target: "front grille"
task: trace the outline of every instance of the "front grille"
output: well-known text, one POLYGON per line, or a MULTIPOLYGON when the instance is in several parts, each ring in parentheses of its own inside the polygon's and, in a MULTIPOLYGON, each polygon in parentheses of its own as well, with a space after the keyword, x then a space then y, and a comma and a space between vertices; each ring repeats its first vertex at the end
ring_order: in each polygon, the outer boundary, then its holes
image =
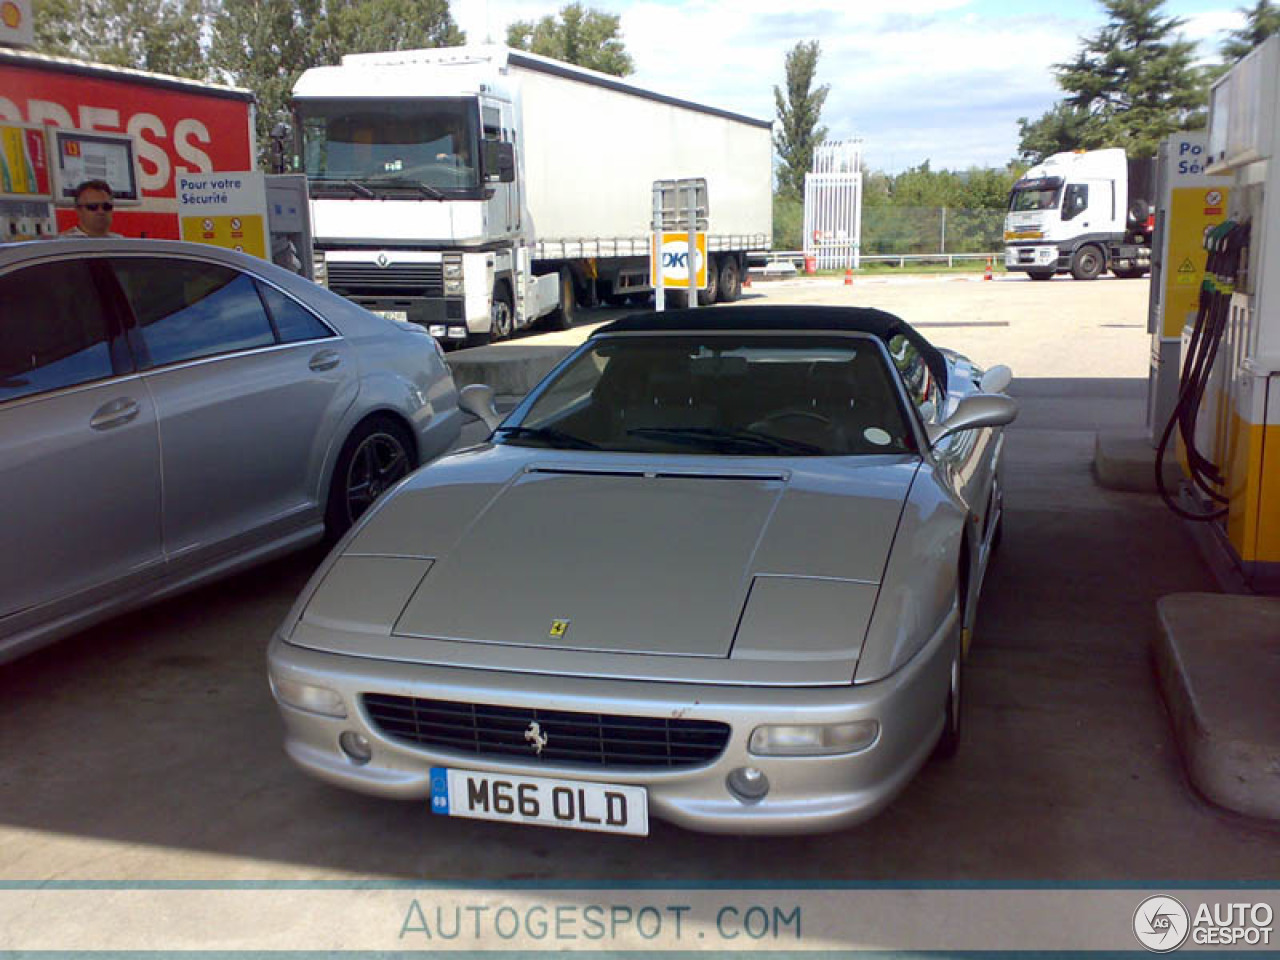
POLYGON ((722 753, 731 730, 727 724, 711 721, 641 717, 496 706, 378 694, 364 694, 363 703, 375 728, 390 738, 404 742, 494 758, 513 758, 550 764, 572 764, 594 767, 685 767, 707 763, 722 753), (540 755, 526 736, 535 722, 546 741, 540 755))
POLYGON ((417 297, 442 297, 444 292, 442 263, 393 263, 383 268, 374 263, 348 262, 330 260, 327 264, 328 285, 331 290, 344 295, 359 295, 417 297))

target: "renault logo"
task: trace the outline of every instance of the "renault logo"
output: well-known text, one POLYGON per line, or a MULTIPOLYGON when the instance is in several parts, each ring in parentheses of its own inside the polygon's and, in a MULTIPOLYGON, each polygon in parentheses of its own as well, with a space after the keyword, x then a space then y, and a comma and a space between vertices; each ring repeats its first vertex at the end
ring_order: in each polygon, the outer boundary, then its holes
POLYGON ((540 756, 548 741, 548 736, 542 731, 538 722, 535 721, 530 723, 529 727, 524 731, 524 739, 530 743, 534 750, 536 755, 540 756))
POLYGON ((390 264, 390 260, 385 252, 377 254, 376 262, 380 268, 385 268, 390 264))

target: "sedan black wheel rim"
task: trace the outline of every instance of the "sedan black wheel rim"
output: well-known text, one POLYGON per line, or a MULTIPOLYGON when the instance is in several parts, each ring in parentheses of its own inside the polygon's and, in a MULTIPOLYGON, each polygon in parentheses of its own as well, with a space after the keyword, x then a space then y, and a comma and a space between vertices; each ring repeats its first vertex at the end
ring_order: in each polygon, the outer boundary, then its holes
POLYGON ((398 439, 388 433, 375 433, 367 437, 354 452, 348 472, 345 498, 349 519, 352 523, 361 516, 375 500, 391 486, 409 473, 409 462, 407 453, 398 439))

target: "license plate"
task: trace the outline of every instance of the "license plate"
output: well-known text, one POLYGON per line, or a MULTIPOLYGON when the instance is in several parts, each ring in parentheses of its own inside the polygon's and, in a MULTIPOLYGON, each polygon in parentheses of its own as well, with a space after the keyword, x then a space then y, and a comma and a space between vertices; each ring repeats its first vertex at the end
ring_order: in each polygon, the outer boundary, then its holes
POLYGON ((404 310, 373 310, 372 312, 379 316, 392 320, 407 322, 408 318, 408 312, 404 310))
POLYGON ((446 768, 431 768, 431 811, 437 814, 476 819, 524 823, 573 829, 644 836, 648 834, 647 791, 641 787, 535 777, 517 777, 446 768))

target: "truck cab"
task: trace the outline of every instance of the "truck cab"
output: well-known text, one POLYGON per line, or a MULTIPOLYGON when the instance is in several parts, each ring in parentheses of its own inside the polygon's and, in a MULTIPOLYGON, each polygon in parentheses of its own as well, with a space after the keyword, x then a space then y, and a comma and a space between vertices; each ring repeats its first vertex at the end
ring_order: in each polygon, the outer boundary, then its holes
MULTIPOLYGON (((1134 165, 1119 148, 1085 152, 1056 154, 1028 170, 1011 191, 1005 225, 1005 269, 1025 272, 1034 280, 1048 280, 1058 273, 1069 273, 1077 279, 1093 280, 1109 267, 1118 277, 1140 276, 1150 269, 1149 200, 1140 198, 1149 178, 1130 177, 1134 165), (1142 180, 1137 191, 1131 190, 1131 181, 1142 180)), ((1137 167, 1150 166, 1150 160, 1139 161, 1137 167)))
POLYGON ((459 345, 503 337, 554 309, 558 298, 555 281, 539 283, 529 272, 531 229, 516 152, 519 135, 519 104, 502 77, 482 63, 457 62, 452 70, 418 71, 392 54, 346 55, 341 66, 306 70, 295 86, 293 100, 300 166, 308 176, 318 279, 334 291, 376 312, 421 324, 446 344, 459 345))

